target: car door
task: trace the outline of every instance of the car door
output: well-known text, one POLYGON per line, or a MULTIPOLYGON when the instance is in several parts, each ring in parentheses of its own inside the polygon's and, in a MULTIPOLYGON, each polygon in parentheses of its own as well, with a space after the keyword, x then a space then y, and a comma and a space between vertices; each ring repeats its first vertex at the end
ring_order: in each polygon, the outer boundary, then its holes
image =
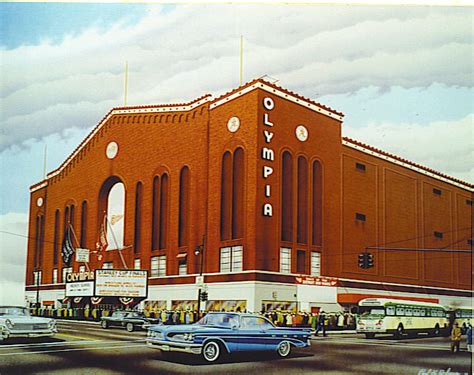
POLYGON ((249 351, 268 350, 269 348, 268 342, 269 336, 267 331, 269 324, 264 318, 256 316, 242 316, 241 318, 239 330, 239 338, 238 351, 249 351))

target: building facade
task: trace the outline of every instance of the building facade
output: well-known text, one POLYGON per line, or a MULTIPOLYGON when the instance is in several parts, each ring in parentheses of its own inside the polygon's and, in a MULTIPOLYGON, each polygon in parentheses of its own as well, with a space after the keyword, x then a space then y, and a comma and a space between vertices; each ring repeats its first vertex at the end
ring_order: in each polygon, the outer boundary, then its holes
POLYGON ((208 309, 241 307, 253 312, 273 308, 336 311, 352 305, 367 296, 390 296, 437 302, 447 305, 469 304, 472 296, 472 271, 473 185, 341 136, 343 114, 259 78, 216 99, 207 95, 185 104, 116 108, 111 110, 64 162, 45 179, 30 188, 31 195, 26 287, 28 301, 57 305, 64 296, 65 273, 104 268, 150 270, 147 302, 168 308, 187 307, 196 302, 199 288, 208 291, 208 309), (74 247, 92 250, 89 263, 63 262, 62 249, 65 235, 71 235, 74 247), (370 253, 372 267, 360 267, 361 253, 370 253), (100 251, 101 234, 107 237, 107 250, 100 251))

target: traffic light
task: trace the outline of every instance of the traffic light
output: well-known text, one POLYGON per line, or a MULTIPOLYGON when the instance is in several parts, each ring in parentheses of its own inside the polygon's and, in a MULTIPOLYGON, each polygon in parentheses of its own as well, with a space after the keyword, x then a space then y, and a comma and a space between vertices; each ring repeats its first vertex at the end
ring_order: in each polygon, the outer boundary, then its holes
POLYGON ((361 252, 358 256, 358 266, 363 269, 367 269, 373 267, 374 265, 374 261, 373 254, 366 252, 362 253, 361 252))
POLYGON ((204 291, 202 292, 201 293, 201 301, 207 301, 208 299, 208 292, 204 291))
POLYGON ((365 251, 364 253, 360 253, 358 256, 358 266, 363 269, 366 269, 367 267, 367 254, 365 251))
POLYGON ((367 253, 367 268, 370 268, 374 266, 374 263, 373 254, 369 253, 367 253))

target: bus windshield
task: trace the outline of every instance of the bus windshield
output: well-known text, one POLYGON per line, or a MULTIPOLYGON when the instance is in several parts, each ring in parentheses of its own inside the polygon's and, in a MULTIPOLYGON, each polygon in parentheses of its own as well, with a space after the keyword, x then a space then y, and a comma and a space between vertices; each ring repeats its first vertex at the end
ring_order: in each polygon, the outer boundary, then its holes
POLYGON ((385 309, 382 307, 375 307, 361 306, 363 307, 359 307, 359 314, 363 316, 372 315, 385 315, 385 309))

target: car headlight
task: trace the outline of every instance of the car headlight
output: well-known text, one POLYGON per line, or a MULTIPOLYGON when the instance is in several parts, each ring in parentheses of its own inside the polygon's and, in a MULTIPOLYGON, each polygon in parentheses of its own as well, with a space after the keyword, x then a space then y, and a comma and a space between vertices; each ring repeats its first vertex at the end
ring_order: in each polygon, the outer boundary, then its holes
POLYGON ((56 321, 52 319, 48 322, 48 324, 50 329, 52 329, 56 327, 56 321))
POLYGON ((8 318, 5 322, 5 324, 8 329, 12 329, 14 325, 13 321, 12 323, 8 318))

